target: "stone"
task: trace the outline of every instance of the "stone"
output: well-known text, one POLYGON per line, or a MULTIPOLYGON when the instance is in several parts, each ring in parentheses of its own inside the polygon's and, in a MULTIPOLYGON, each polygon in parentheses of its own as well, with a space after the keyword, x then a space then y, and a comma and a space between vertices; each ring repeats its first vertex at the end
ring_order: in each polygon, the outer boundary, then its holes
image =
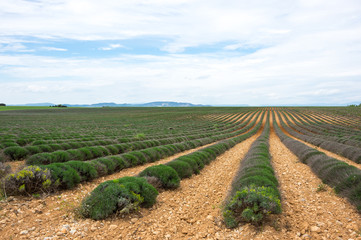
POLYGON ((24 235, 28 234, 28 231, 26 230, 24 230, 20 232, 20 235, 24 235))
POLYGON ((310 232, 320 232, 320 228, 316 226, 311 226, 310 230, 312 231, 310 232))
POLYGON ((307 234, 303 234, 305 235, 302 235, 302 239, 311 239, 311 236, 307 234))
POLYGON ((63 228, 66 228, 68 231, 70 229, 70 225, 66 224, 67 225, 63 225, 63 228))
POLYGON ((132 218, 131 221, 132 223, 136 223, 138 220, 138 218, 132 218))
POLYGON ((113 224, 114 225, 110 225, 109 228, 109 230, 114 230, 118 228, 118 226, 113 224))

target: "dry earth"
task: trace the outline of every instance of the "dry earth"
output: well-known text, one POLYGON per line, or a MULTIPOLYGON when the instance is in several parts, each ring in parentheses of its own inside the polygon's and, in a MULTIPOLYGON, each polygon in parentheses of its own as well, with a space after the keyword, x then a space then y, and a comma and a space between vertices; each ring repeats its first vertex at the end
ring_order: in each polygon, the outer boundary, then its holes
POLYGON ((316 191, 321 182, 312 172, 308 166, 301 163, 280 141, 272 130, 270 138, 270 150, 273 157, 273 165, 279 180, 282 197, 283 213, 277 216, 272 216, 262 227, 256 228, 248 223, 232 230, 227 229, 222 222, 221 205, 226 197, 233 178, 236 173, 241 160, 248 150, 250 146, 260 133, 248 139, 229 150, 203 169, 200 174, 188 179, 182 180, 180 188, 174 191, 165 191, 160 193, 157 199, 157 203, 150 209, 141 209, 138 213, 124 217, 114 217, 101 221, 96 221, 78 218, 74 209, 86 195, 101 182, 110 179, 134 175, 150 165, 164 163, 176 157, 194 151, 193 150, 150 164, 130 169, 87 183, 80 185, 75 189, 58 193, 38 199, 13 197, 9 198, 7 202, 0 203, 0 239, 140 239, 345 239, 361 239, 360 234, 361 219, 355 208, 344 199, 335 195, 332 189, 325 187, 325 191, 316 191))
POLYGON ((324 186, 324 191, 318 191, 321 181, 311 170, 308 166, 300 162, 296 156, 286 148, 272 130, 270 138, 270 150, 273 157, 273 165, 279 179, 282 198, 282 206, 283 212, 281 216, 276 220, 283 232, 281 239, 361 239, 359 232, 361 224, 360 217, 355 208, 347 200, 337 196, 331 188, 324 186))

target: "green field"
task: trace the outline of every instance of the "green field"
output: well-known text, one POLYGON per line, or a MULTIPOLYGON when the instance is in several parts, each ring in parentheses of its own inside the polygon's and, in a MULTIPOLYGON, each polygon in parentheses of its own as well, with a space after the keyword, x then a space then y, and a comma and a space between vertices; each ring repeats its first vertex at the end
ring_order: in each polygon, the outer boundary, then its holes
MULTIPOLYGON (((318 149, 323 149, 339 155, 356 164, 361 164, 361 123, 359 107, 332 108, 292 107, 239 107, 163 108, 72 108, 26 107, 9 107, 12 111, 0 111, 0 160, 5 163, 21 161, 25 168, 9 175, 2 180, 7 195, 27 195, 61 191, 74 188, 82 183, 119 172, 125 169, 153 163, 188 150, 197 149, 193 152, 176 158, 164 164, 150 166, 137 175, 103 182, 82 203, 82 215, 96 220, 106 218, 113 214, 122 202, 126 211, 138 209, 139 206, 149 207, 155 204, 159 189, 166 190, 178 188, 181 180, 200 173, 203 168, 221 155, 254 135, 259 134, 240 165, 233 168, 239 168, 232 187, 232 197, 227 198, 227 207, 224 212, 225 222, 228 227, 234 228, 242 221, 255 223, 263 220, 263 213, 281 213, 281 194, 278 190, 277 174, 273 168, 269 147, 269 136, 277 137, 299 158, 300 162, 309 166, 321 181, 335 189, 336 193, 346 198, 361 211, 361 169, 350 165, 345 161, 329 157, 318 149), (237 214, 243 211, 241 220, 237 214), (313 148, 304 144, 312 144, 313 148)), ((8 169, 1 165, 2 177, 9 173, 8 169)))
POLYGON ((19 110, 25 110, 42 109, 48 109, 52 107, 40 106, 0 106, 0 111, 4 111, 19 110))

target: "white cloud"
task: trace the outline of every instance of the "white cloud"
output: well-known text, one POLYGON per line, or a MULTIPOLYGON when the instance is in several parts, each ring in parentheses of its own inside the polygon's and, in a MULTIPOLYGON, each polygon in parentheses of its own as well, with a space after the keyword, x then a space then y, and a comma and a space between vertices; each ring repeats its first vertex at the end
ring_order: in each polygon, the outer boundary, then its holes
POLYGON ((20 43, 14 42, 15 43, 0 44, 0 52, 24 52, 22 53, 28 52, 32 52, 35 50, 29 49, 24 45, 20 43))
MULTIPOLYGON (((246 56, 222 59, 211 58, 207 55, 183 55, 179 54, 170 56, 130 55, 124 55, 120 58, 86 59, 73 58, 69 59, 59 59, 48 57, 41 57, 25 56, 20 59, 10 56, 0 57, 0 63, 12 63, 21 62, 23 66, 15 67, 8 67, 0 73, 19 79, 28 79, 21 82, 8 82, 0 85, 4 92, 3 97, 11 99, 13 103, 24 103, 26 97, 39 99, 40 96, 44 102, 47 98, 54 99, 59 103, 66 96, 67 102, 76 103, 82 102, 88 96, 92 96, 87 102, 93 102, 97 99, 105 101, 124 102, 143 102, 164 99, 209 104, 236 103, 261 104, 311 103, 322 97, 323 102, 335 101, 345 103, 349 98, 343 98, 348 95, 358 96, 358 80, 347 77, 325 77, 323 71, 316 74, 311 71, 305 71, 306 68, 321 68, 323 63, 313 66, 305 66, 297 71, 298 62, 292 63, 284 68, 276 61, 272 65, 273 59, 263 57, 263 61, 256 61, 262 58, 261 53, 246 56), (293 71, 291 79, 287 68, 293 71), (21 102, 17 97, 22 95, 21 102), (34 94, 41 92, 41 96, 34 94)), ((334 71, 342 71, 342 65, 338 70, 331 67, 327 69, 328 74, 334 71)), ((357 101, 355 96, 352 101, 357 101)))
POLYGON ((51 51, 58 51, 62 52, 69 51, 67 49, 63 48, 49 47, 41 47, 42 50, 51 51))
POLYGON ((235 50, 241 48, 245 47, 243 46, 245 45, 240 43, 238 44, 234 44, 228 45, 223 48, 226 50, 235 50))
MULTIPOLYGON (((337 0, 326 2, 319 0, 276 1, 254 0, 229 1, 203 0, 162 0, 152 1, 80 0, 34 1, 14 0, 0 2, 1 25, 0 30, 0 52, 5 53, 0 56, 0 85, 6 84, 5 97, 11 101, 20 101, 17 96, 39 97, 32 92, 42 91, 43 96, 55 98, 57 94, 56 87, 62 89, 59 98, 68 97, 70 102, 82 102, 91 94, 92 98, 86 101, 92 102, 103 97, 110 101, 127 102, 139 102, 162 99, 216 104, 223 103, 239 103, 268 104, 355 101, 359 101, 361 69, 361 5, 358 0, 337 0), (57 40, 105 40, 115 42, 97 49, 106 51, 126 47, 116 41, 154 37, 167 40, 160 49, 169 53, 164 56, 148 55, 121 55, 111 58, 102 58, 82 56, 65 58, 31 56, 24 36, 57 40), (212 46, 219 44, 226 53, 182 54, 185 49, 192 47, 212 46), (241 56, 235 50, 248 48, 260 49, 254 53, 241 56), (12 51, 24 54, 15 56, 7 53, 12 51), (104 81, 105 85, 98 86, 93 84, 104 81)), ((68 48, 57 45, 57 47, 42 47, 50 51, 62 51, 68 48)))
POLYGON ((101 50, 107 51, 119 48, 125 48, 123 45, 119 44, 110 44, 106 47, 102 47, 98 49, 101 50))

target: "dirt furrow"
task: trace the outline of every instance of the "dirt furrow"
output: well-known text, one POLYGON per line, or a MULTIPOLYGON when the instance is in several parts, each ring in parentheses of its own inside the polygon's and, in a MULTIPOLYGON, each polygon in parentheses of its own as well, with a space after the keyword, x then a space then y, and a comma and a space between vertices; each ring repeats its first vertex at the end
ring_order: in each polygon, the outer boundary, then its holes
MULTIPOLYGON (((8 234, 11 228, 14 238, 21 238, 44 239, 44 237, 52 237, 52 239, 142 239, 196 239, 218 237, 222 239, 230 239, 223 236, 227 234, 239 236, 240 232, 227 230, 221 223, 221 212, 219 207, 226 196, 229 187, 240 162, 250 146, 259 134, 257 134, 232 148, 203 169, 200 174, 188 179, 182 180, 180 188, 174 191, 161 192, 157 199, 157 203, 150 209, 141 209, 137 215, 131 215, 124 218, 116 217, 102 221, 95 221, 87 219, 77 219, 74 215, 73 207, 77 205, 87 192, 93 188, 99 183, 88 184, 71 191, 67 191, 58 196, 50 197, 45 200, 33 201, 17 207, 21 212, 22 217, 17 217, 10 212, 1 234, 8 239, 12 234, 8 234), (35 209, 40 211, 32 213, 35 209)), ((131 175, 143 169, 132 168, 126 175, 131 175)), ((107 179, 102 179, 101 182, 107 179)))
POLYGON ((350 160, 342 156, 329 151, 314 145, 299 139, 294 137, 290 135, 290 137, 296 140, 301 142, 310 147, 314 148, 319 151, 324 153, 330 157, 337 159, 355 167, 361 169, 361 165, 350 160))
POLYGON ((282 198, 282 206, 283 212, 279 218, 275 217, 273 224, 281 229, 280 239, 361 239, 359 232, 361 224, 360 217, 356 210, 346 199, 336 196, 332 189, 322 184, 321 180, 315 175, 307 165, 301 163, 298 159, 280 140, 272 129, 270 139, 270 151, 273 158, 272 162, 275 170, 278 176, 282 198))
MULTIPOLYGON (((314 145, 297 138, 289 134, 280 124, 278 120, 279 125, 285 134, 294 139, 301 142, 310 147, 314 148, 319 151, 324 153, 330 157, 340 160, 347 163, 348 164, 356 167, 357 168, 361 169, 361 165, 354 162, 342 156, 329 151, 314 145)), ((282 118, 286 125, 290 127, 286 121, 285 120, 283 115, 282 118)), ((297 130, 293 129, 294 130, 298 132, 297 130)))
POLYGON ((150 210, 143 210, 140 212, 141 216, 135 224, 132 224, 132 219, 116 219, 117 224, 125 226, 124 231, 117 231, 126 239, 201 239, 205 238, 210 239, 229 239, 233 236, 237 238, 242 233, 237 230, 233 231, 226 229, 222 223, 221 205, 226 196, 241 159, 247 152, 252 142, 261 134, 259 133, 239 144, 220 156, 214 161, 203 169, 200 174, 187 179, 182 180, 180 188, 175 191, 165 191, 159 195, 157 204, 150 210), (134 231, 137 229, 143 229, 140 231, 134 231))
POLYGON ((1 239, 15 239, 12 237, 21 237, 21 231, 28 231, 28 234, 24 234, 23 238, 29 237, 29 234, 34 237, 41 236, 50 231, 50 233, 56 234, 57 225, 60 220, 65 218, 70 215, 74 215, 74 209, 81 201, 85 196, 101 183, 108 180, 115 179, 126 176, 132 176, 140 172, 146 168, 154 165, 163 164, 179 157, 193 152, 213 144, 213 143, 189 150, 188 150, 166 158, 156 162, 122 170, 122 171, 103 177, 92 180, 94 181, 81 183, 74 189, 55 193, 51 195, 35 201, 33 198, 17 197, 10 197, 8 202, 0 202, 0 214, 1 218, 0 223, 0 233, 1 239), (48 225, 43 224, 51 224, 52 227, 49 230, 48 225), (35 229, 31 231, 28 230, 35 227, 35 229))
MULTIPOLYGON (((97 186, 102 182, 107 180, 119 178, 125 176, 131 176, 140 172, 149 166, 166 163, 180 156, 188 154, 197 150, 209 146, 207 145, 201 147, 180 153, 157 162, 123 170, 123 171, 104 177, 96 179, 94 181, 81 184, 74 189, 61 192, 42 199, 36 200, 29 198, 24 198, 18 197, 14 198, 10 198, 10 202, 0 203, 0 216, 2 216, 0 223, 0 235, 5 239, 10 239, 19 238, 44 239, 44 237, 53 237, 50 239, 72 239, 76 237, 87 239, 93 237, 97 224, 105 225, 112 229, 114 226, 113 220, 104 222, 97 222, 85 219, 77 219, 74 209, 78 206, 83 198, 97 186), (87 227, 92 222, 92 228, 87 227)), ((176 197, 177 191, 166 193, 176 197)), ((208 171, 215 172, 217 168, 209 168, 208 171)), ((108 233, 106 233, 102 239, 109 239, 108 233)), ((237 146, 231 150, 233 152, 241 147, 237 146)), ((129 219, 122 219, 123 223, 129 219)), ((247 144, 242 142, 242 146, 247 144)), ((103 228, 101 232, 108 228, 103 228)), ((208 194, 212 195, 213 191, 208 194)), ((98 230, 98 234, 102 235, 98 230)), ((226 153, 229 155, 232 153, 226 153)))

